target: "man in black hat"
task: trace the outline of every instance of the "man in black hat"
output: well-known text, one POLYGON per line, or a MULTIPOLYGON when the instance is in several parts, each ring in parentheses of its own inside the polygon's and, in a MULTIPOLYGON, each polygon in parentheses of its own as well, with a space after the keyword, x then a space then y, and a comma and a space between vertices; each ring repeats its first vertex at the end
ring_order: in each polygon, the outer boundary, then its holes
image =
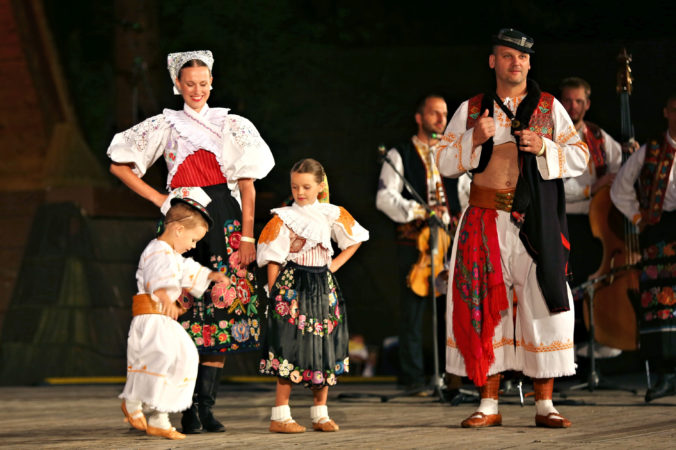
POLYGON ((480 388, 481 402, 478 410, 462 423, 463 427, 499 426, 503 422, 497 408, 500 373, 507 370, 519 371, 533 378, 536 404, 535 422, 539 426, 558 428, 571 426, 569 421, 559 414, 552 404, 553 377, 571 375, 575 372, 573 345, 574 316, 571 296, 566 279, 569 247, 565 217, 565 202, 562 178, 580 175, 587 166, 589 154, 562 105, 550 94, 542 92, 534 81, 527 78, 534 40, 514 29, 502 29, 493 39, 493 50, 489 57, 489 67, 495 70, 496 89, 476 96, 465 102, 456 111, 443 136, 438 161, 441 175, 456 176, 468 171, 473 174, 469 204, 461 220, 451 261, 452 277, 448 291, 447 323, 448 329, 446 368, 448 372, 468 377, 480 388))

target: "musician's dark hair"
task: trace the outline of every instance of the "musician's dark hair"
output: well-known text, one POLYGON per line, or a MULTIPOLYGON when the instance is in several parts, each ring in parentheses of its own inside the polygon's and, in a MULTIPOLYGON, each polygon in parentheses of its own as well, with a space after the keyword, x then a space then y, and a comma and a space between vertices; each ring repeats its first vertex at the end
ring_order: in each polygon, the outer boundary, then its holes
POLYGON ((323 166, 316 160, 311 158, 304 158, 293 165, 291 169, 291 173, 301 173, 299 174, 308 173, 314 175, 316 183, 321 183, 324 181, 325 173, 323 166))
POLYGON ((669 105, 672 101, 676 101, 676 91, 669 96, 667 98, 665 103, 665 107, 669 105))
POLYGON ((416 105, 416 114, 423 114, 425 106, 428 100, 434 98, 438 98, 446 102, 444 96, 438 93, 434 92, 430 92, 418 98, 416 105))
POLYGON ((575 89, 579 88, 584 88, 585 94, 587 99, 590 99, 591 93, 591 87, 589 83, 585 80, 579 77, 569 77, 564 79, 561 83, 560 88, 561 94, 565 88, 571 88, 575 89))

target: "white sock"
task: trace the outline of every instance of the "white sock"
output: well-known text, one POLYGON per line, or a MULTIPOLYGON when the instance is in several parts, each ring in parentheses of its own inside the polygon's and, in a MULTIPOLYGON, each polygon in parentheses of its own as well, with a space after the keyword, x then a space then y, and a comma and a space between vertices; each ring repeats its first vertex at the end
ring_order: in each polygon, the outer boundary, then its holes
POLYGON ((125 399, 125 407, 130 416, 134 417, 135 415, 134 413, 142 408, 142 402, 128 399, 125 399))
POLYGON ((153 427, 163 429, 167 429, 172 427, 169 418, 168 413, 164 412, 155 411, 148 419, 148 425, 153 427))
POLYGON ((536 410, 537 415, 547 416, 551 413, 558 413, 555 407, 554 409, 553 402, 550 398, 546 400, 538 400, 535 402, 536 410))
POLYGON ((288 404, 286 405, 276 406, 271 409, 271 420, 284 422, 291 421, 292 417, 290 413, 290 408, 288 404))
POLYGON ((490 398, 481 398, 480 404, 476 412, 481 412, 486 415, 491 415, 498 414, 498 400, 490 398))
POLYGON ((311 406, 311 418, 313 423, 327 423, 330 419, 328 414, 328 410, 327 405, 320 405, 316 406, 311 406))

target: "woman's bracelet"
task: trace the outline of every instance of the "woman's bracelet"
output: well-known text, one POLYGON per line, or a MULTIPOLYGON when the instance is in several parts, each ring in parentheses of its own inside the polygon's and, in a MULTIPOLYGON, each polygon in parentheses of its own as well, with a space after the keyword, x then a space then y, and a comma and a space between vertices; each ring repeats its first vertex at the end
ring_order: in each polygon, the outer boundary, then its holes
POLYGON ((253 237, 241 236, 240 241, 245 242, 251 243, 255 244, 256 240, 253 237))

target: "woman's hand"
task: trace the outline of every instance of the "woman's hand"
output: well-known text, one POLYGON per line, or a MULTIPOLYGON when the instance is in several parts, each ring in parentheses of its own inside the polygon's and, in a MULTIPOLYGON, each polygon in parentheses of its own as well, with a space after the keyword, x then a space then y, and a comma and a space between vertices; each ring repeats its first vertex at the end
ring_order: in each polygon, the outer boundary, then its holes
POLYGON ((244 269, 255 260, 256 256, 255 243, 240 241, 239 254, 240 264, 240 268, 244 269))

